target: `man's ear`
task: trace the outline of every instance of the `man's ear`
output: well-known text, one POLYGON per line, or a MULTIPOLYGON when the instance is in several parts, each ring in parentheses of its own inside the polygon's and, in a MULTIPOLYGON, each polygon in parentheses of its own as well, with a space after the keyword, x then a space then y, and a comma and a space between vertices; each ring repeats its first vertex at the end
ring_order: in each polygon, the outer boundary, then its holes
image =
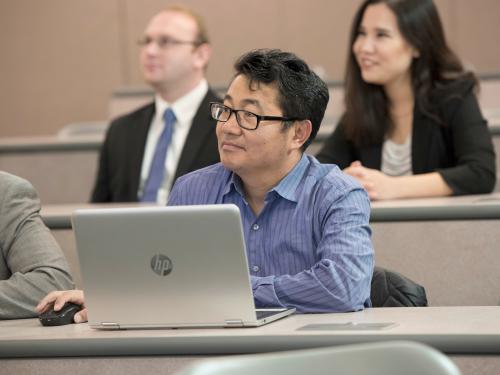
POLYGON ((311 134, 312 130, 312 124, 310 120, 303 120, 299 121, 296 121, 293 128, 293 142, 294 148, 300 149, 304 143, 308 140, 311 134))
POLYGON ((207 66, 209 61, 212 54, 212 49, 210 45, 206 43, 199 45, 194 52, 195 56, 194 63, 195 67, 203 69, 207 66))

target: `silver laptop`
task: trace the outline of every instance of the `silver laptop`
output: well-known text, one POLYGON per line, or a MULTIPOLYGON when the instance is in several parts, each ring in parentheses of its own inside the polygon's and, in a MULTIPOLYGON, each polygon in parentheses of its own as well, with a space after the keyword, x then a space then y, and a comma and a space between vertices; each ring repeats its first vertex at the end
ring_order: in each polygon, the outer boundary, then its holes
POLYGON ((256 327, 294 313, 295 309, 255 309, 239 209, 234 205, 205 205, 199 206, 117 208, 82 209, 75 211, 72 217, 90 325, 94 328, 110 329, 200 327, 256 327))

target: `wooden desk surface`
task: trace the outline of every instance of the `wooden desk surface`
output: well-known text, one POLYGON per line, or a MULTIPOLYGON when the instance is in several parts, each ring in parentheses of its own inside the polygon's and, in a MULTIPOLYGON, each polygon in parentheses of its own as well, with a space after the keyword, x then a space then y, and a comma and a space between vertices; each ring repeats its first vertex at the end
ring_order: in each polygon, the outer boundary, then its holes
POLYGON ((295 315, 258 328, 212 329, 184 329, 105 331, 91 329, 87 324, 71 325, 56 327, 42 327, 36 319, 0 321, 0 356, 5 357, 111 356, 116 355, 156 355, 253 353, 390 340, 411 340, 426 343, 446 353, 455 354, 500 354, 500 306, 486 307, 377 308, 353 313, 295 315), (336 325, 348 323, 390 323, 395 325, 379 330, 346 330, 330 329, 336 325), (326 324, 326 329, 303 329, 312 324, 326 324))

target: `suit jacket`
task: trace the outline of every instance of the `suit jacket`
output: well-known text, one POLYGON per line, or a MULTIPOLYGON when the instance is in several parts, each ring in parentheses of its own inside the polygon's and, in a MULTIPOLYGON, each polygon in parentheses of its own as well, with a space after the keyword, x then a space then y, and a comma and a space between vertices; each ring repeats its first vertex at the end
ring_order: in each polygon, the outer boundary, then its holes
POLYGON ((60 248, 48 229, 43 223, 39 215, 40 207, 40 202, 32 185, 20 178, 0 171, 0 249, 1 253, 0 262, 0 319, 12 319, 32 317, 37 315, 34 308, 45 295, 54 290, 64 290, 74 288, 68 265, 60 248))
MULTIPOLYGON (((155 104, 151 103, 131 113, 114 120, 109 127, 100 155, 99 167, 95 184, 91 199, 92 202, 134 202, 138 200, 137 194, 140 182, 142 163, 147 138, 150 125, 155 112, 155 104)), ((192 171, 219 162, 219 157, 215 128, 216 122, 211 117, 209 111, 209 102, 220 100, 213 91, 209 89, 193 119, 191 127, 186 139, 177 167, 174 179, 192 171)))
MULTIPOLYGON (((412 140, 412 167, 414 175, 438 171, 456 195, 488 193, 492 191, 496 182, 495 154, 490 133, 486 122, 482 116, 473 89, 473 83, 468 81, 451 83, 433 96, 434 109, 443 123, 439 123, 435 118, 426 115, 415 105, 413 121, 412 140)), ((366 167, 381 170, 382 143, 359 147, 346 138, 342 122, 340 122, 334 132, 327 140, 317 156, 318 160, 324 163, 331 163, 336 164, 343 169, 349 166, 351 162, 358 160, 366 167)))

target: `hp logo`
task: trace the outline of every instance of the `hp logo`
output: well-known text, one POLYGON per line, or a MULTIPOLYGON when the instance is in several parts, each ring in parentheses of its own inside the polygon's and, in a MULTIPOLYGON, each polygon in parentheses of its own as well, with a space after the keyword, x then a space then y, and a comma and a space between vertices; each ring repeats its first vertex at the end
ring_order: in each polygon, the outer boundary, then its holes
POLYGON ((173 265, 173 264, 170 258, 164 255, 160 254, 156 254, 151 258, 151 262, 150 264, 153 271, 160 276, 165 276, 171 273, 173 265))

